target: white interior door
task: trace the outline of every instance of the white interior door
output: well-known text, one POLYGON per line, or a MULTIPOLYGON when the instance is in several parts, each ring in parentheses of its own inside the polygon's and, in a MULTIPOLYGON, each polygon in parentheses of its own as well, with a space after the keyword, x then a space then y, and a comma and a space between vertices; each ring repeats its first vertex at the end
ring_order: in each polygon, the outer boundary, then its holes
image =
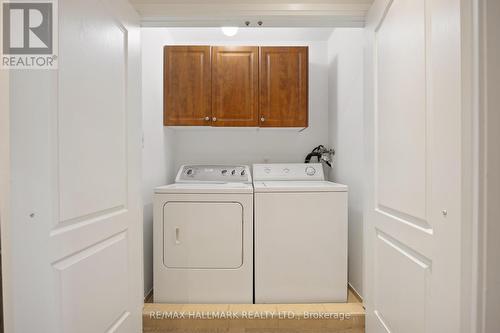
POLYGON ((461 234, 464 208, 462 200, 463 189, 462 146, 460 0, 376 0, 368 17, 367 31, 369 43, 366 56, 367 82, 367 96, 366 127, 370 132, 367 138, 369 168, 365 227, 367 332, 402 332, 406 333, 429 332, 460 332, 461 246, 461 234))
POLYGON ((140 34, 137 15, 126 0, 59 0, 59 71, 28 70, 12 72, 10 76, 10 198, 7 235, 2 235, 9 239, 7 251, 6 284, 11 303, 7 304, 6 332, 96 332, 140 332, 142 301, 142 209, 140 193, 141 161, 140 64, 140 34))

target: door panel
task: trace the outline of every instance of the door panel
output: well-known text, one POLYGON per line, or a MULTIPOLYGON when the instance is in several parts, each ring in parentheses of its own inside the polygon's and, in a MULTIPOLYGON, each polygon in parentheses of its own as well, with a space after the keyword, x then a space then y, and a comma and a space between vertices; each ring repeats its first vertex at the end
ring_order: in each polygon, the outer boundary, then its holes
POLYGON ((56 72, 35 70, 13 73, 11 84, 11 162, 12 178, 11 205, 12 269, 10 279, 16 283, 11 286, 14 303, 9 324, 12 332, 139 332, 141 328, 141 309, 143 302, 142 261, 142 240, 141 167, 140 32, 138 15, 126 0, 92 0, 87 1, 68 0, 59 2, 59 68, 56 72), (32 313, 27 321, 26 312, 32 313))
POLYGON ((376 314, 378 319, 387 326, 390 326, 393 332, 425 332, 425 310, 428 300, 428 287, 431 267, 428 259, 413 251, 412 249, 380 231, 376 237, 375 260, 378 264, 375 274, 375 286, 376 314), (395 281, 405 281, 399 284, 395 281))
MULTIPOLYGON (((61 50, 69 53, 62 54, 59 75, 59 106, 58 119, 59 173, 60 223, 82 220, 87 220, 89 215, 96 218, 111 211, 122 210, 126 205, 127 187, 126 166, 126 119, 127 115, 126 102, 126 29, 121 23, 114 21, 112 15, 102 2, 95 1, 95 10, 88 14, 93 16, 92 28, 81 34, 79 26, 70 21, 74 17, 62 18, 62 35, 64 43, 61 50), (83 50, 79 56, 71 56, 70 50, 83 50), (100 85, 95 85, 96 73, 100 73, 99 77, 100 85), (102 38, 102 31, 106 31, 106 39, 102 38), (82 72, 81 68, 93 69, 82 72), (105 163, 95 163, 101 160, 105 163)), ((84 18, 80 23, 89 24, 84 18)))
POLYGON ((63 324, 63 332, 79 332, 83 333, 94 332, 105 332, 108 328, 117 324, 121 325, 130 320, 130 312, 127 306, 128 283, 126 277, 129 273, 129 266, 127 258, 127 241, 125 232, 111 238, 53 264, 61 287, 60 292, 63 324), (95 311, 96 305, 96 298, 105 298, 108 302, 99 304, 99 311, 95 311), (92 272, 92 278, 89 277, 88 272, 92 272), (101 267, 106 265, 107 269, 101 267))
POLYGON ((210 125, 211 115, 211 58, 210 54, 211 50, 210 46, 166 46, 164 49, 164 126, 181 126, 185 125, 198 126, 210 125))
POLYGON ((407 0, 376 0, 367 18, 367 34, 370 42, 367 55, 367 102, 366 125, 369 168, 365 228, 366 284, 367 332, 460 332, 460 231, 462 208, 461 204, 460 101, 460 21, 458 0, 433 1, 407 0))
POLYGON ((260 127, 308 127, 308 47, 260 47, 260 127))
POLYGON ((425 29, 424 2, 404 0, 392 5, 377 33, 378 112, 377 145, 377 202, 380 210, 388 210, 392 214, 403 214, 413 220, 418 219, 425 224, 426 210, 426 115, 425 50, 425 29))
POLYGON ((259 113, 258 96, 258 47, 221 46, 212 48, 212 115, 213 117, 212 126, 258 126, 258 111, 259 113))
POLYGON ((243 208, 240 203, 232 202, 167 202, 164 207, 163 235, 164 253, 164 265, 169 268, 192 268, 196 269, 203 268, 227 269, 240 267, 243 263, 243 208))

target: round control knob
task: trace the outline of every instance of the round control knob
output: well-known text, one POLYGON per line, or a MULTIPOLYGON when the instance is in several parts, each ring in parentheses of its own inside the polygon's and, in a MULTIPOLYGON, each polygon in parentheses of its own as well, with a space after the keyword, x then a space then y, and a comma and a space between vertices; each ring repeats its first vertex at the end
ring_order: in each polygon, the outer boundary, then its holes
POLYGON ((288 168, 284 168, 283 171, 286 175, 287 174, 290 172, 290 169, 288 168))
POLYGON ((306 174, 306 175, 311 176, 315 175, 316 171, 314 167, 312 167, 308 166, 308 168, 307 166, 305 170, 306 174))
POLYGON ((186 174, 189 176, 193 176, 194 174, 194 173, 193 169, 187 169, 186 174))
POLYGON ((236 170, 232 170, 231 173, 232 177, 233 176, 236 174, 236 170))
POLYGON ((271 169, 269 168, 265 168, 264 171, 265 173, 269 174, 271 171, 271 169))
POLYGON ((242 170, 240 174, 241 176, 245 176, 246 175, 246 171, 244 170, 242 170))
POLYGON ((229 171, 225 169, 220 172, 223 174, 221 175, 226 176, 228 172, 229 171))

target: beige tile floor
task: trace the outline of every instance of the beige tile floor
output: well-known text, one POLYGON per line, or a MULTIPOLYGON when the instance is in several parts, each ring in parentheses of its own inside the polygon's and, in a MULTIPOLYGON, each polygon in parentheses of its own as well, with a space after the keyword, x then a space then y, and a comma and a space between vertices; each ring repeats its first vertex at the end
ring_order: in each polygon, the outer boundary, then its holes
POLYGON ((300 332, 309 333, 364 333, 365 319, 365 313, 362 303, 353 291, 348 289, 348 303, 300 304, 163 304, 151 303, 152 299, 151 295, 147 298, 143 311, 143 332, 168 333, 296 333, 300 332))

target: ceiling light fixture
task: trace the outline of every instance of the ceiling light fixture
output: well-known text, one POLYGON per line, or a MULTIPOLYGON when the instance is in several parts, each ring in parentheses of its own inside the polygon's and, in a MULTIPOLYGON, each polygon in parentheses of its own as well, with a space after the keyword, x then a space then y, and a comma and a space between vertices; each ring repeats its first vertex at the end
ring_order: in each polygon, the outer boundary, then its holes
POLYGON ((224 26, 226 27, 221 27, 223 34, 229 37, 235 36, 236 35, 238 31, 238 27, 230 26, 224 26))

